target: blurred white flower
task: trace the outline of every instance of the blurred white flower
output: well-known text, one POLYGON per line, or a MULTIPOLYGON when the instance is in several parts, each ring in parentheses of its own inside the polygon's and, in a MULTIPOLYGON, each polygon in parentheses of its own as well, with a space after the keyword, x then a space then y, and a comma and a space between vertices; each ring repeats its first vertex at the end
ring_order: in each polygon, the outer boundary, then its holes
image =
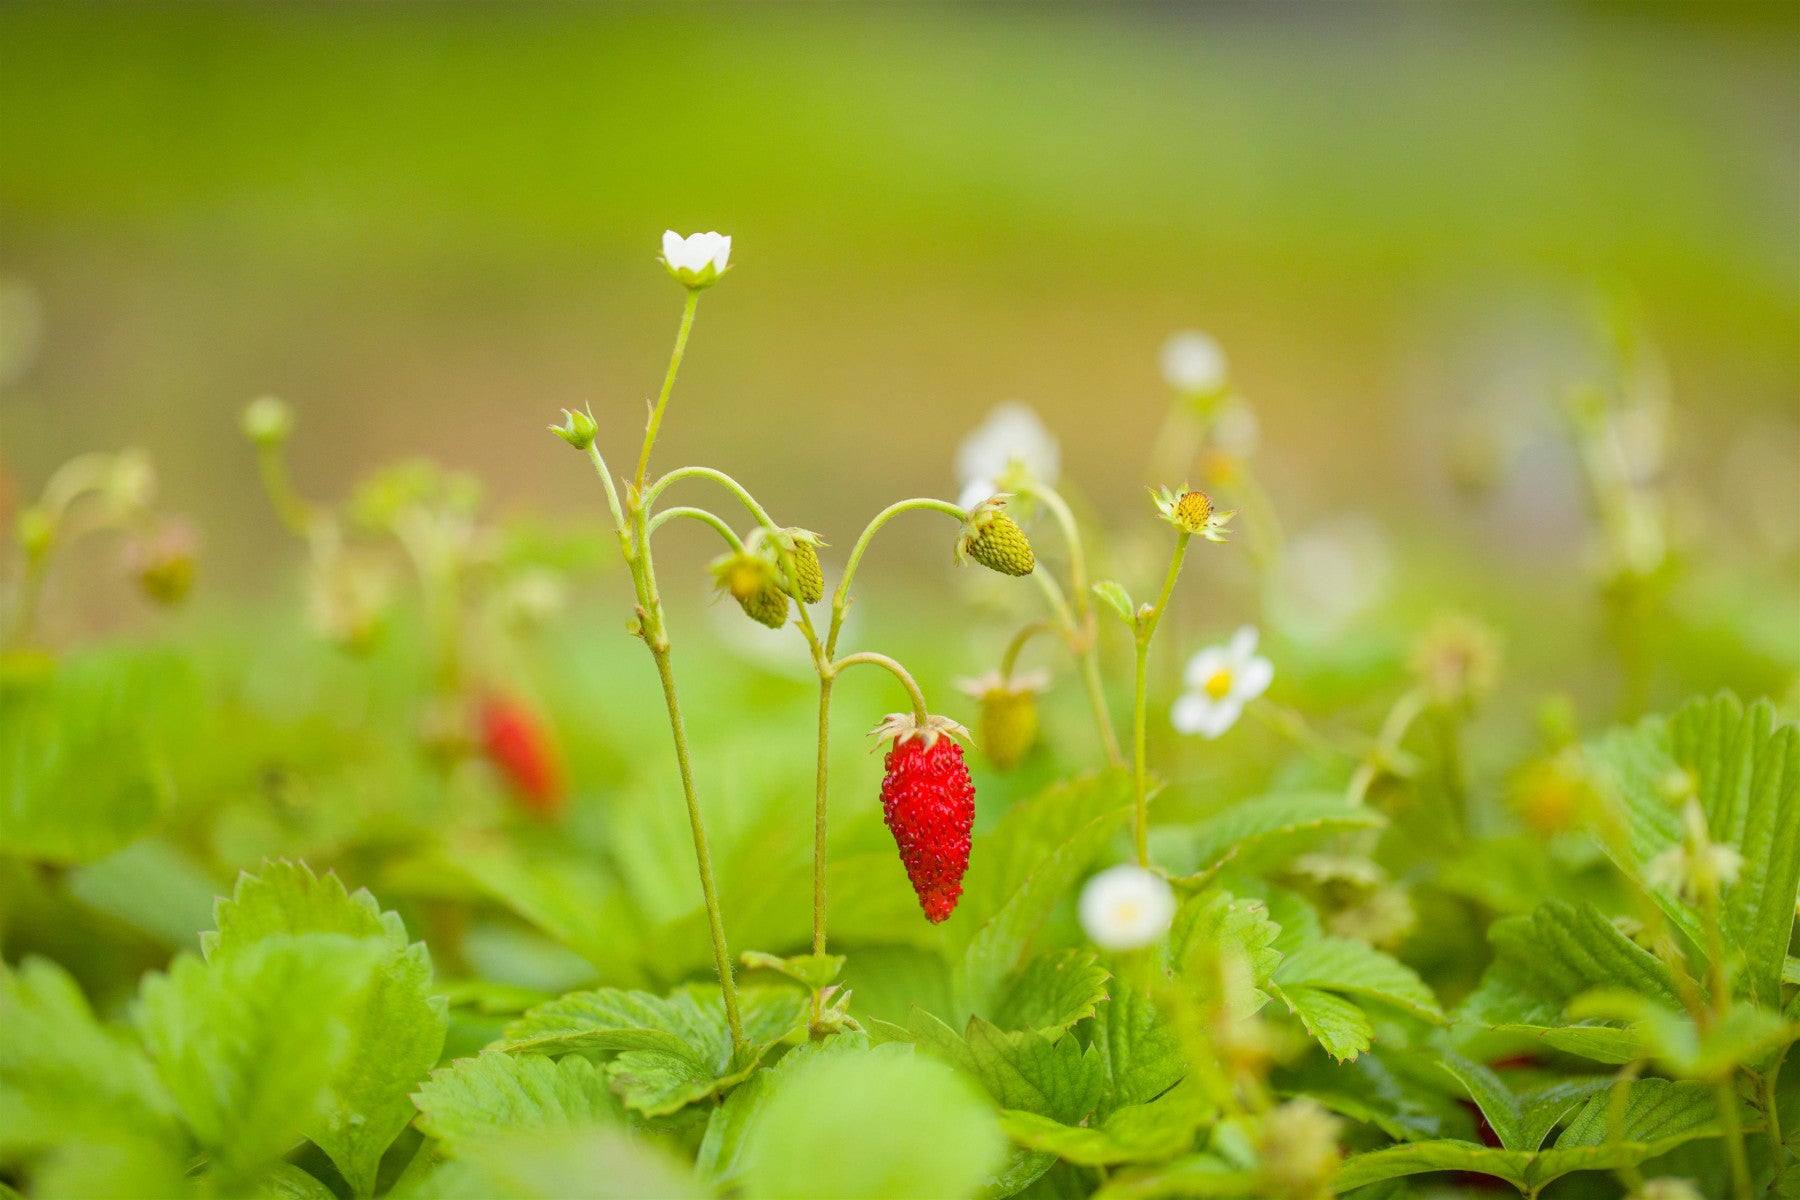
POLYGON ((1227 644, 1205 648, 1191 657, 1183 679, 1188 690, 1176 700, 1171 713, 1171 722, 1180 733, 1201 735, 1209 739, 1217 738, 1236 724, 1245 705, 1268 689, 1273 677, 1273 665, 1265 658, 1255 655, 1259 635, 1254 627, 1242 626, 1227 644))
POLYGON ((1283 605, 1293 610, 1285 614, 1291 623, 1315 637, 1336 634, 1388 596, 1394 573, 1394 556, 1388 536, 1380 523, 1364 513, 1342 513, 1325 519, 1290 540, 1283 555, 1282 576, 1287 586, 1283 605))
POLYGON ((1220 452, 1238 459, 1250 458, 1260 445, 1260 424, 1251 406, 1240 398, 1232 397, 1222 405, 1212 427, 1213 446, 1220 452))
POLYGON ((1166 933, 1174 916, 1176 904, 1171 887, 1162 877, 1131 864, 1120 864, 1093 876, 1084 887, 1078 905, 1079 920, 1089 939, 1104 950, 1125 951, 1151 945, 1166 933))
POLYGON ((1013 400, 996 406, 983 423, 968 433, 958 447, 955 467, 960 490, 958 504, 966 510, 1007 489, 1009 477, 1021 474, 1054 486, 1060 473, 1061 458, 1059 441, 1029 406, 1013 400))
POLYGON ((1159 356, 1161 371, 1170 387, 1186 395, 1209 395, 1223 391, 1228 379, 1226 355, 1216 341, 1208 335, 1195 331, 1182 331, 1174 334, 1165 341, 1159 356))
POLYGON ((710 286, 730 267, 731 237, 714 232, 696 233, 683 238, 672 230, 664 232, 662 243, 662 259, 672 276, 690 288, 698 289, 710 286))

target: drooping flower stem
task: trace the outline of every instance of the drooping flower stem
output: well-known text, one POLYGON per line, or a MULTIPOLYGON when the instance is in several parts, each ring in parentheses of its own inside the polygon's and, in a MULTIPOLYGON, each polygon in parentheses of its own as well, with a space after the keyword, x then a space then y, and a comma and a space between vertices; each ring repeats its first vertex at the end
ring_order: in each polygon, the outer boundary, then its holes
POLYGON ((1008 643, 1002 655, 998 670, 1001 681, 1009 681, 1015 672, 1018 658, 1029 641, 1039 633, 1057 632, 1059 628, 1057 622, 1047 619, 1042 619, 1026 623, 1008 643))
POLYGON ((1148 654, 1152 640, 1170 601, 1192 536, 1187 530, 1177 530, 1176 541, 1167 573, 1157 600, 1139 611, 1134 620, 1135 652, 1133 726, 1133 768, 1135 803, 1134 836, 1138 866, 1148 868, 1150 864, 1148 842, 1147 693, 1148 654))
POLYGON ((1425 710, 1430 699, 1422 688, 1414 688, 1402 694, 1389 711, 1377 736, 1375 744, 1352 776, 1345 799, 1353 806, 1365 803, 1369 790, 1382 774, 1391 772, 1401 744, 1412 725, 1425 710))
POLYGON ((922 691, 914 678, 900 663, 888 656, 873 652, 860 652, 846 656, 832 664, 831 671, 834 676, 850 666, 861 664, 868 664, 881 666, 895 676, 907 691, 914 710, 914 716, 922 728, 929 716, 927 704, 922 691))
POLYGON ((1052 486, 1033 480, 1020 485, 1019 494, 1037 499, 1051 512, 1062 533, 1070 558, 1071 605, 1062 606, 1057 612, 1063 623, 1065 639, 1076 659, 1105 753, 1112 766, 1123 766, 1123 760, 1112 718, 1105 700, 1098 658, 1097 621, 1092 607, 1084 547, 1078 525, 1066 500, 1052 486))
POLYGON ((876 532, 894 517, 904 512, 916 510, 941 512, 962 521, 968 520, 969 512, 956 505, 936 499, 915 497, 892 504, 877 514, 864 529, 853 547, 838 587, 833 595, 831 623, 824 649, 828 657, 835 654, 837 641, 849 603, 850 588, 862 557, 876 532))

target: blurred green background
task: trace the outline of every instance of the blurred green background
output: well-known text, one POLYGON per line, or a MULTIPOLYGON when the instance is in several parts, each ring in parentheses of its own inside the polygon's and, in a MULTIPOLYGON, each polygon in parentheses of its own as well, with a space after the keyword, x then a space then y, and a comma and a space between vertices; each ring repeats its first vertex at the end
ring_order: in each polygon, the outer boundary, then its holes
MULTIPOLYGON (((1632 298, 1680 405, 1675 461, 1724 540, 1751 557, 1792 552, 1792 528, 1743 511, 1800 503, 1800 23, 1795 6, 1451 3, 1157 6, 113 5, 7 3, 0 14, 0 256, 14 353, 0 399, 0 450, 15 491, 34 491, 55 462, 84 448, 142 444, 161 464, 167 499, 202 525, 211 587, 258 588, 293 558, 263 506, 233 416, 251 395, 276 392, 300 409, 299 477, 327 497, 376 462, 420 451, 483 474, 503 502, 598 513, 599 491, 543 428, 561 406, 591 402, 614 444, 631 445, 666 356, 681 297, 653 260, 664 226, 733 233, 738 270, 706 299, 661 460, 708 460, 742 477, 777 511, 846 544, 867 512, 903 493, 951 494, 954 441, 1000 399, 1026 399, 1065 438, 1067 471, 1103 513, 1143 517, 1142 470, 1166 404, 1154 352, 1171 330, 1196 326, 1219 337, 1262 420, 1266 479, 1290 523, 1363 509, 1489 554, 1496 540, 1568 565, 1582 532, 1578 485, 1566 463, 1527 464, 1517 495, 1475 519, 1441 485, 1446 449, 1468 410, 1542 410, 1595 368, 1590 301, 1597 287, 1632 298)), ((914 542, 915 562, 939 570, 942 539, 914 542)))

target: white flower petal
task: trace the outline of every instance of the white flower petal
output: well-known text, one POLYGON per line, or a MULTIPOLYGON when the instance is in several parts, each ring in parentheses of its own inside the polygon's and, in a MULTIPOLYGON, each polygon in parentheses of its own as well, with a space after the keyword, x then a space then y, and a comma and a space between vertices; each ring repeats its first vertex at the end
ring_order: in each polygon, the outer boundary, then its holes
POLYGON ((722 272, 728 268, 732 243, 731 236, 720 236, 717 248, 711 257, 711 261, 716 270, 722 272))
POLYGON ((666 230, 662 237, 662 250, 664 259, 672 266, 678 265, 683 240, 674 230, 666 230))
POLYGON ((1234 702, 1243 703, 1261 696, 1266 691, 1273 679, 1274 667, 1268 659, 1258 656, 1253 656, 1240 665, 1234 673, 1230 697, 1234 702))
POLYGON ((979 478, 969 482, 959 493, 957 504, 961 507, 970 510, 999 492, 999 488, 991 478, 979 478))
POLYGON ((1222 670, 1230 669, 1234 661, 1225 646, 1210 646, 1195 653, 1190 659, 1184 671, 1184 685, 1191 689, 1200 690, 1222 670))
POLYGON ((1182 693, 1171 707, 1170 720, 1173 727, 1180 733, 1190 735, 1203 735, 1211 725, 1213 710, 1218 703, 1203 695, 1195 693, 1182 693))
POLYGON ((1060 474, 1060 444, 1029 406, 1011 400, 996 407, 981 424, 964 437, 957 451, 956 471, 959 482, 966 484, 976 479, 999 479, 1017 466, 1033 477, 1053 484, 1060 474))
POLYGON ((1078 917, 1089 938, 1103 949, 1115 951, 1133 950, 1153 944, 1167 932, 1175 915, 1176 904, 1173 892, 1166 880, 1134 865, 1122 864, 1097 874, 1084 886, 1078 904, 1078 917))
POLYGON ((1235 632, 1229 644, 1229 653, 1234 663, 1242 663, 1248 660, 1255 652, 1258 642, 1258 631, 1255 626, 1246 624, 1235 632))
POLYGON ((1207 335, 1194 331, 1182 331, 1171 336, 1163 345, 1159 358, 1161 370, 1167 383, 1178 391, 1189 393, 1210 393, 1220 390, 1227 381, 1227 365, 1224 353, 1216 341, 1207 335))
POLYGON ((1234 697, 1228 697, 1208 704, 1204 716, 1195 732, 1210 740, 1218 738, 1235 725, 1242 713, 1243 704, 1234 697))

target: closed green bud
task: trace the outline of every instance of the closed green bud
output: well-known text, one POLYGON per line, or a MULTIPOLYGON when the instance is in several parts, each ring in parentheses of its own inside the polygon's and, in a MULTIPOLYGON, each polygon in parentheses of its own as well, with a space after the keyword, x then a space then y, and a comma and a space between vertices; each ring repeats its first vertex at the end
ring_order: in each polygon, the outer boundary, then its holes
POLYGON ((558 437, 577 449, 585 451, 592 445, 597 432, 597 425, 593 418, 585 412, 564 409, 564 423, 548 427, 558 437))
POLYGON ((240 426, 245 436, 258 446, 267 447, 280 446, 291 435, 294 424, 293 414, 288 405, 274 396, 263 396, 251 402, 242 414, 240 426))

